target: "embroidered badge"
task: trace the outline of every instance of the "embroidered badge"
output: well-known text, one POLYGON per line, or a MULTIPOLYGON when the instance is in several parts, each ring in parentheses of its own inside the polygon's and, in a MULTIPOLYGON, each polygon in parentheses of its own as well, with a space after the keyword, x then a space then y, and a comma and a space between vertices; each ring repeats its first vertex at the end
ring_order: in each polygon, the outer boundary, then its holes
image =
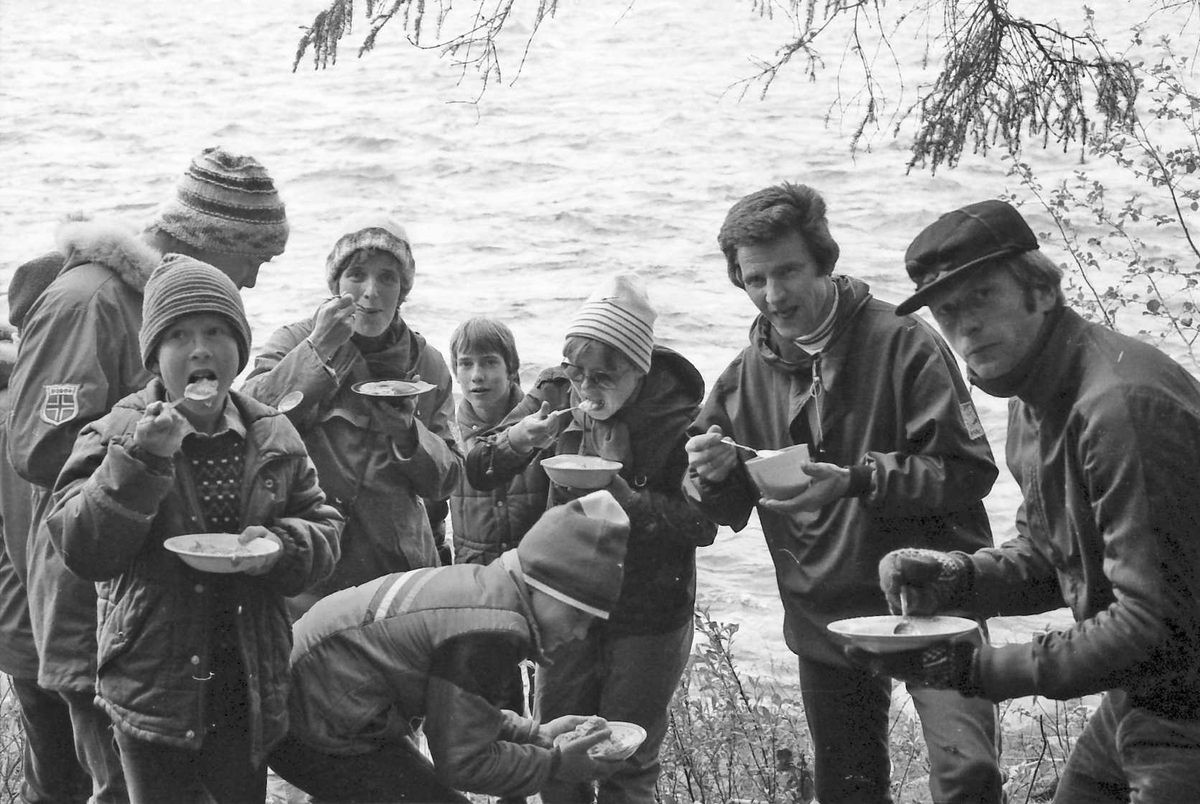
POLYGON ((971 402, 968 402, 960 404, 960 412, 969 437, 974 440, 984 437, 985 433, 976 410, 971 402))
POLYGON ((79 412, 78 396, 80 384, 51 384, 44 386, 44 398, 40 418, 47 423, 53 426, 57 426, 72 420, 79 412))

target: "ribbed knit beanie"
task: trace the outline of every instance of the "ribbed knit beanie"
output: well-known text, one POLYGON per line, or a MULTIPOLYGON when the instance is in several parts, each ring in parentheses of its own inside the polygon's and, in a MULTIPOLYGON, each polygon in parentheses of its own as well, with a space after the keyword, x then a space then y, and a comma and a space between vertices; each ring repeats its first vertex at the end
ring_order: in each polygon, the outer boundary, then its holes
POLYGON ((345 222, 341 234, 327 258, 326 268, 328 285, 332 293, 338 293, 338 286, 341 275, 347 267, 349 258, 358 251, 374 249, 390 253, 399 261, 402 267, 401 275, 405 289, 401 296, 402 300, 413 285, 415 273, 415 262, 412 255, 410 242, 404 228, 394 221, 380 214, 370 214, 355 217, 345 222))
POLYGON ((600 490, 550 509, 536 522, 519 543, 517 553, 527 584, 573 607, 607 620, 618 599, 623 579, 625 557, 630 524, 627 515, 608 491, 600 490))
POLYGON ((27 313, 34 303, 56 278, 64 265, 64 256, 56 251, 20 265, 15 271, 8 287, 9 322, 19 330, 27 313))
POLYGON ((158 210, 154 223, 157 227, 195 248, 219 253, 258 256, 266 260, 283 253, 288 239, 289 229, 284 205, 267 170, 253 157, 231 153, 218 146, 206 149, 194 158, 178 184, 175 196, 158 210))
POLYGON ((149 370, 156 357, 158 343, 166 329, 176 320, 187 315, 208 313, 226 317, 230 322, 238 342, 239 372, 248 364, 251 341, 251 332, 239 291, 230 278, 220 270, 204 262, 180 254, 167 254, 148 280, 144 291, 142 312, 143 318, 139 341, 143 363, 149 370))
POLYGON ((641 280, 634 273, 621 273, 607 280, 584 303, 575 314, 566 333, 567 338, 574 335, 587 337, 608 344, 623 354, 644 373, 649 372, 654 341, 652 328, 657 315, 651 306, 641 280))

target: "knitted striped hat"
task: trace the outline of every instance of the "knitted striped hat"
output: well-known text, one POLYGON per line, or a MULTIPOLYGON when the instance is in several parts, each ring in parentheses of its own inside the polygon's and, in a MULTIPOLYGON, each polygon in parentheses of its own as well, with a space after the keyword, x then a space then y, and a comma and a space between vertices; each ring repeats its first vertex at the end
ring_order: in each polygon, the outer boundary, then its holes
POLYGON ((567 338, 574 335, 586 337, 608 344, 623 354, 645 374, 649 371, 654 342, 653 329, 656 313, 651 306, 641 281, 637 275, 627 272, 615 276, 608 280, 586 300, 576 313, 566 333, 567 338))
POLYGON ((175 197, 160 208, 154 222, 161 230, 198 249, 224 254, 241 254, 261 257, 266 260, 283 253, 288 239, 289 229, 284 206, 269 175, 263 166, 252 157, 230 153, 219 146, 206 149, 193 160, 178 184, 175 197))
POLYGON ((525 535, 516 550, 527 585, 584 612, 606 620, 618 600, 623 579, 626 550, 630 524, 628 516, 608 491, 601 490, 547 510, 525 535))
POLYGON ((144 293, 142 311, 143 319, 139 337, 139 342, 143 363, 149 370, 157 358, 158 343, 166 329, 175 321, 184 316, 206 313, 224 316, 229 320, 238 342, 239 372, 248 364, 251 341, 251 332, 239 291, 230 278, 222 271, 204 262, 180 254, 166 254, 147 282, 144 293))
POLYGON ((339 278, 349 264, 349 259, 357 252, 370 249, 379 250, 393 255, 402 267, 402 279, 404 287, 401 297, 402 302, 414 283, 415 263, 406 231, 395 221, 378 214, 370 214, 353 218, 345 223, 342 230, 344 234, 339 237, 327 258, 326 267, 328 285, 332 293, 338 293, 339 278))

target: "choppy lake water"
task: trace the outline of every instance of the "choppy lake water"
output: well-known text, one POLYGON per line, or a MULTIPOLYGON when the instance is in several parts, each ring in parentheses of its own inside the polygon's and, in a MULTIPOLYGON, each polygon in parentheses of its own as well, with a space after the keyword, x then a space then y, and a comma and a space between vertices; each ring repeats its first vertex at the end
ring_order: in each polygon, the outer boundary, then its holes
MULTIPOLYGON (((842 255, 838 270, 863 278, 881 298, 897 302, 909 292, 900 257, 914 234, 943 211, 1020 188, 999 158, 966 157, 957 170, 906 174, 907 144, 881 136, 853 157, 848 149, 854 122, 826 118, 848 99, 833 79, 843 54, 830 46, 822 80, 810 83, 797 68, 783 75, 762 100, 754 88, 741 100, 736 84, 792 30, 787 17, 761 18, 747 4, 725 0, 637 0, 633 4, 565 2, 537 36, 515 84, 519 47, 508 50, 505 77, 474 103, 480 89, 469 71, 463 83, 450 61, 407 45, 396 22, 364 60, 354 58, 362 22, 332 70, 290 69, 299 30, 321 6, 320 0, 164 2, 101 0, 65 5, 44 0, 4 0, 0 12, 0 281, 6 284, 16 264, 49 248, 56 221, 74 209, 141 217, 170 192, 194 152, 216 142, 257 156, 276 177, 294 229, 287 253, 265 269, 256 288, 244 294, 256 340, 261 343, 277 326, 308 314, 324 292, 323 263, 343 217, 368 208, 388 210, 413 236, 418 276, 404 317, 444 352, 455 323, 474 314, 500 315, 516 332, 527 378, 560 359, 561 334, 573 311, 603 274, 631 268, 644 274, 660 314, 655 334, 695 362, 709 383, 743 345, 754 308, 729 282, 714 237, 726 210, 740 196, 782 179, 807 183, 823 192, 842 255)), ((700 557, 699 599, 715 618, 742 624, 734 649, 757 671, 790 680, 795 673, 780 634, 781 614, 774 578, 758 527, 723 532, 700 557)), ((1006 470, 988 500, 998 540, 1010 536, 1019 495, 1006 470)), ((976 401, 998 457, 1004 441, 1004 404, 976 391, 976 401)), ((1070 172, 1078 155, 1047 151, 1027 155, 1049 177, 1070 172)), ((920 72, 924 42, 898 40, 896 57, 912 76, 920 72)), ((1047 621, 1037 618, 997 622, 996 638, 1017 637, 1047 621)), ((1049 219, 1029 206, 1035 231, 1048 231, 1049 219)), ((1105 0, 1101 10, 1127 14, 1125 0, 1105 0)))

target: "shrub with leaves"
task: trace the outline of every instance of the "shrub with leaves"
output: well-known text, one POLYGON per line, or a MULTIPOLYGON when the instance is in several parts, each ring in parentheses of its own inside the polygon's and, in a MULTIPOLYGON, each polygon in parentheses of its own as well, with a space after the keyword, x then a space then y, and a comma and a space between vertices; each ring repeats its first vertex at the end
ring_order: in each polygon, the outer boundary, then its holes
POLYGON ((16 802, 21 801, 20 793, 24 778, 23 773, 23 760, 25 740, 20 718, 19 707, 16 697, 6 677, 0 675, 0 803, 16 802))
POLYGON ((1186 86, 1187 60, 1174 52, 1170 39, 1163 36, 1151 45, 1157 60, 1135 62, 1138 86, 1146 108, 1134 124, 1118 133, 1094 134, 1087 141, 1093 169, 1079 168, 1072 176, 1048 187, 1027 163, 1016 158, 1012 171, 1050 213, 1058 230, 1050 234, 1070 253, 1064 284, 1069 303, 1089 318, 1163 346, 1176 358, 1189 358, 1194 368, 1200 365, 1195 349, 1200 330, 1197 289, 1200 278, 1200 249, 1195 228, 1200 207, 1200 95, 1186 86), (1133 181, 1116 184, 1110 180, 1114 168, 1133 181), (1166 234, 1170 248, 1150 246, 1152 240, 1162 241, 1166 234), (1136 187, 1118 196, 1113 186, 1136 187))
POLYGON ((806 804, 813 799, 812 780, 807 751, 807 729, 799 702, 781 693, 775 685, 742 675, 735 666, 731 646, 739 625, 715 622, 704 612, 695 616, 699 640, 671 707, 668 733, 661 753, 662 771, 656 792, 662 802, 782 802, 806 804))

